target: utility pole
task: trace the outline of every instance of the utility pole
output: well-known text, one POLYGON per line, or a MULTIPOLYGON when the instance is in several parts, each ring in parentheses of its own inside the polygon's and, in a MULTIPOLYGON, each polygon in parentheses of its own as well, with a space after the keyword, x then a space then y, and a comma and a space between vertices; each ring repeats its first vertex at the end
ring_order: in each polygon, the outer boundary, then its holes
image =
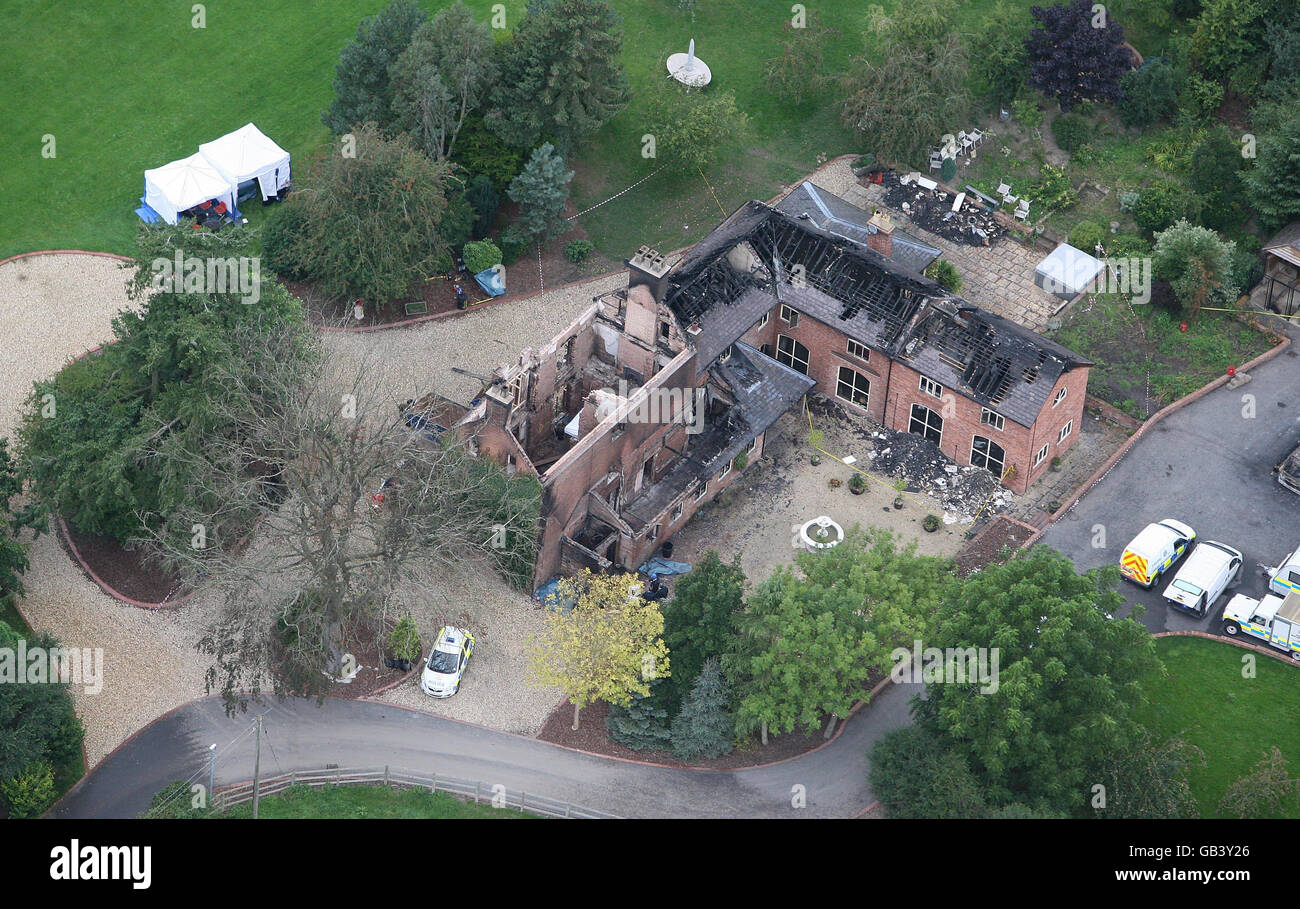
POLYGON ((263 717, 260 713, 256 719, 257 733, 256 731, 255 765, 253 787, 253 807, 252 811, 253 819, 258 819, 259 813, 260 789, 260 746, 262 735, 262 723, 263 717))
POLYGON ((214 782, 215 768, 216 744, 210 745, 209 754, 210 758, 209 765, 209 770, 208 803, 210 809, 215 809, 215 799, 214 782))

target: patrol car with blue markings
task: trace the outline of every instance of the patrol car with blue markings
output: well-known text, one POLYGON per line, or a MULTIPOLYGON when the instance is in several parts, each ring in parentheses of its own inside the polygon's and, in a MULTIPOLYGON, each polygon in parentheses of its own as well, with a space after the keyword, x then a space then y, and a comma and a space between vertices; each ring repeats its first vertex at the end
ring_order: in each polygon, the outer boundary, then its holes
POLYGON ((455 694, 458 690, 474 648, 474 636, 466 630, 450 626, 443 626, 438 633, 430 655, 422 672, 420 686, 423 692, 433 697, 449 697, 455 694))

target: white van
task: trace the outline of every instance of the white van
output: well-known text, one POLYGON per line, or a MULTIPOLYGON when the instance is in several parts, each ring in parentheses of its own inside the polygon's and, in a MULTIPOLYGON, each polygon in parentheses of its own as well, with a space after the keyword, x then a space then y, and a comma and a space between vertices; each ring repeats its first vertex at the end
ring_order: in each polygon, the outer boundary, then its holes
POLYGON ((1219 597, 1229 585, 1235 582, 1240 574, 1243 557, 1239 551, 1222 543, 1207 540, 1197 544, 1170 584, 1166 587, 1163 596, 1171 605, 1202 617, 1208 614, 1219 597))
POLYGON ((1266 569, 1270 578, 1269 592, 1284 596, 1294 591, 1300 591, 1300 548, 1297 549, 1281 560, 1278 567, 1266 569))
POLYGON ((1153 588, 1163 573, 1187 551, 1196 538, 1196 531, 1189 526, 1174 519, 1166 518, 1159 522, 1147 525, 1126 547, 1121 554, 1119 566, 1122 576, 1146 589, 1153 588))

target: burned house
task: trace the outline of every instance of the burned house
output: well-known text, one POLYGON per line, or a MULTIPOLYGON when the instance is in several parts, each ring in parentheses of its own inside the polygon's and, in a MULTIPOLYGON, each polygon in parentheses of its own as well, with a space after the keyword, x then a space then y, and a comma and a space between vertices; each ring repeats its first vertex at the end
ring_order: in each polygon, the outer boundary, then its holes
POLYGON ((987 468, 1021 493, 1078 437, 1089 363, 1059 345, 956 297, 919 273, 940 252, 807 183, 776 207, 750 201, 674 264, 645 246, 628 263, 629 287, 601 296, 551 342, 501 366, 455 428, 508 470, 534 472, 543 486, 542 524, 534 584, 586 567, 634 569, 758 457, 768 428, 812 389, 833 398, 852 413, 929 438, 952 460, 987 468))

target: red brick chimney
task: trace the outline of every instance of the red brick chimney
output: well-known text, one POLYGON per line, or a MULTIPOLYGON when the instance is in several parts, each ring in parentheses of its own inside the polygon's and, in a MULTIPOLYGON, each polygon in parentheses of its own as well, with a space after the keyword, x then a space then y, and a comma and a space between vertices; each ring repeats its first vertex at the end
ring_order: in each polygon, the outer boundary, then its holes
POLYGON ((890 215, 886 212, 877 210, 868 222, 868 226, 872 229, 868 236, 868 246, 887 259, 892 257, 892 236, 894 229, 890 215))

